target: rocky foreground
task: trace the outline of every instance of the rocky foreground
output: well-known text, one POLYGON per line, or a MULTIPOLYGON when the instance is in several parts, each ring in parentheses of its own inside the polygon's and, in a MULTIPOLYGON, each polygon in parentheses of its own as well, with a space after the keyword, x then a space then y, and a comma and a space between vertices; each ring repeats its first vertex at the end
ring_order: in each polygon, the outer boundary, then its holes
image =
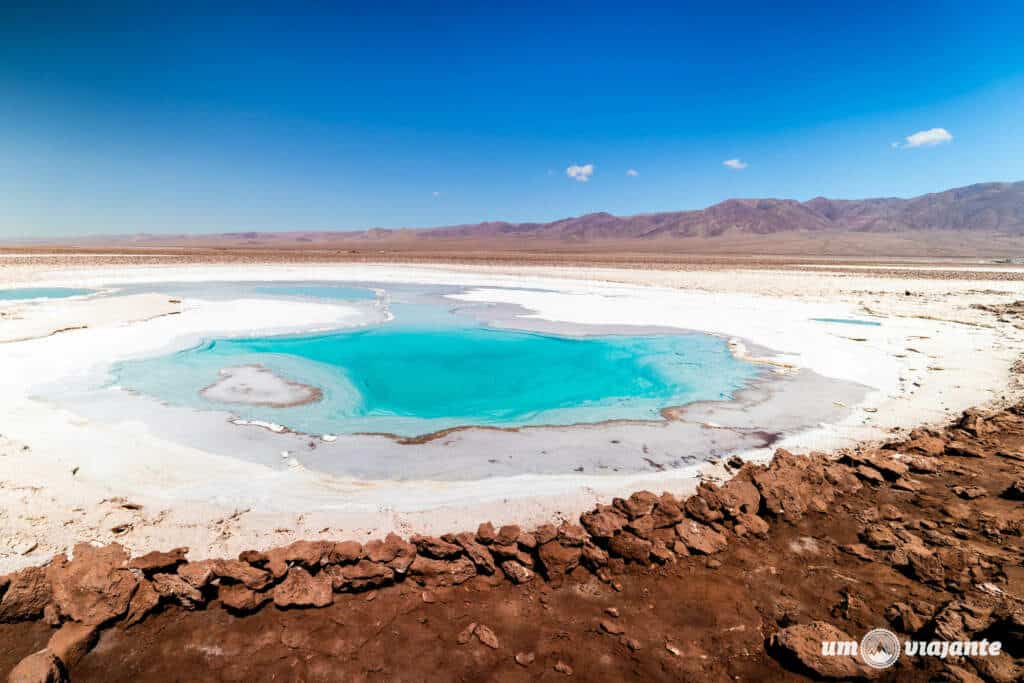
POLYGON ((527 530, 483 524, 474 532, 404 540, 396 535, 368 542, 298 542, 279 549, 245 551, 236 559, 189 561, 184 548, 130 558, 122 546, 77 545, 72 555, 0 578, 0 667, 10 681, 323 680, 702 680, 778 680, 875 678, 885 680, 1015 681, 1024 675, 1024 405, 989 415, 972 411, 943 431, 917 430, 907 441, 859 451, 798 456, 779 450, 768 467, 732 461, 735 476, 721 487, 706 483, 688 500, 644 491, 583 514, 579 520, 527 530), (877 626, 922 640, 999 640, 1004 650, 990 658, 903 658, 881 673, 852 657, 821 657, 821 639, 857 640, 877 626))

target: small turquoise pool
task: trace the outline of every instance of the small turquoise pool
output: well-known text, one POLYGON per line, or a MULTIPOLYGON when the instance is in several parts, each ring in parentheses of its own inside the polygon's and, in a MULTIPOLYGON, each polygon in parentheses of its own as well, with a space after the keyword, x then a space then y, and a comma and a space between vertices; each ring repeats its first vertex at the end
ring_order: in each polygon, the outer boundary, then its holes
MULTIPOLYGON (((595 423, 617 419, 658 420, 662 408, 709 400, 726 400, 761 372, 756 365, 735 359, 722 338, 701 334, 606 335, 579 337, 492 328, 454 312, 446 304, 401 303, 390 306, 393 321, 368 327, 321 334, 212 340, 173 354, 121 363, 112 369, 111 383, 177 405, 229 412, 243 419, 269 421, 309 434, 383 433, 409 437, 467 425, 509 427, 595 423), (222 369, 258 365, 289 381, 319 389, 317 401, 287 407, 218 402, 207 397, 203 390, 218 381, 222 369)), ((272 294, 316 297, 326 293, 320 288, 294 287, 289 293, 275 285, 272 294)))
POLYGON ((270 295, 277 297, 341 300, 349 301, 372 300, 376 298, 376 294, 372 289, 326 284, 274 284, 254 287, 254 293, 270 295))
POLYGON ((0 300, 7 301, 11 301, 39 299, 54 299, 85 295, 95 293, 95 290, 76 288, 56 288, 38 287, 36 288, 26 288, 0 289, 0 300))
POLYGON ((865 326, 881 326, 881 322, 856 319, 838 318, 814 318, 811 320, 818 322, 838 324, 858 325, 865 326))

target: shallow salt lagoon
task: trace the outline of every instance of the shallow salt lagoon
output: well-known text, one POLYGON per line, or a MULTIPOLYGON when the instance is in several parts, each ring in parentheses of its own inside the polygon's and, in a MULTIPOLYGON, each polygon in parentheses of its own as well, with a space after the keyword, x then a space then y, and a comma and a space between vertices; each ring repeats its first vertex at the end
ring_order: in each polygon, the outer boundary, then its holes
POLYGON ((662 409, 704 401, 725 401, 759 374, 759 367, 735 358, 722 338, 698 333, 572 336, 488 327, 439 297, 425 299, 391 291, 319 285, 293 284, 256 287, 259 294, 358 300, 399 298, 386 306, 393 319, 379 325, 315 334, 209 340, 180 352, 121 363, 111 369, 110 384, 175 405, 204 410, 228 411, 242 420, 276 423, 306 434, 347 434, 374 433, 413 438, 465 425, 510 428, 544 425, 594 424, 613 420, 662 420, 662 409), (286 396, 297 395, 297 387, 309 388, 309 402, 274 396, 275 381, 286 396), (248 385, 234 377, 241 369, 253 377, 253 368, 261 370, 248 385), (223 391, 225 378, 235 384, 223 391))
POLYGON ((0 289, 0 301, 20 301, 40 299, 55 299, 86 295, 95 293, 95 290, 79 288, 43 287, 0 289))
MULTIPOLYGON (((611 475, 689 470, 705 461, 766 448, 788 435, 840 421, 870 388, 800 368, 788 369, 736 357, 782 358, 778 352, 741 338, 731 339, 670 326, 616 322, 582 322, 539 316, 535 310, 502 300, 503 288, 475 289, 464 284, 351 280, 269 281, 107 282, 101 297, 152 294, 181 300, 182 316, 157 318, 139 327, 152 329, 133 352, 129 345, 96 364, 35 386, 30 397, 67 409, 80 418, 167 444, 258 464, 277 471, 291 469, 361 481, 470 481, 527 475, 611 475), (247 329, 237 310, 253 311, 252 327, 247 329), (292 302, 303 315, 285 315, 292 302), (224 311, 225 326, 220 326, 214 310, 224 311)), ((558 290, 520 286, 510 291, 572 298, 558 290)))

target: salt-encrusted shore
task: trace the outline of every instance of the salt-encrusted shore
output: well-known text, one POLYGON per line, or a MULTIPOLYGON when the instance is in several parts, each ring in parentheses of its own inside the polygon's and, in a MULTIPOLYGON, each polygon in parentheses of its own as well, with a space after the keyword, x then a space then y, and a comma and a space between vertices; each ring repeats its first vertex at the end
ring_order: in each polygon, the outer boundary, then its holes
MULTIPOLYGON (((110 425, 27 398, 42 381, 79 376, 98 361, 157 351, 172 341, 202 336, 326 328, 363 323, 359 310, 334 303, 246 301, 172 304, 147 294, 106 299, 123 307, 119 316, 89 312, 101 299, 3 306, 3 338, 22 338, 21 326, 38 335, 43 310, 50 324, 49 337, 0 345, 0 371, 5 377, 0 410, 0 572, 35 563, 80 541, 120 541, 135 553, 181 545, 192 547, 192 558, 229 555, 247 547, 268 547, 299 538, 381 536, 389 531, 442 533, 480 519, 532 524, 570 516, 612 496, 642 488, 685 490, 694 483, 697 467, 619 475, 523 475, 449 481, 388 481, 327 475, 297 464, 283 468, 210 454, 156 434, 135 420, 110 425)), ((1021 348, 1022 332, 972 304, 1000 304, 1024 297, 1022 282, 913 280, 912 271, 902 280, 789 272, 682 273, 592 269, 270 265, 266 266, 90 269, 56 272, 19 266, 8 269, 1 284, 99 286, 113 283, 224 280, 338 280, 451 284, 469 288, 461 299, 525 307, 538 323, 667 326, 737 337, 784 354, 775 360, 828 377, 871 387, 859 405, 841 406, 846 418, 786 437, 782 445, 791 449, 830 448, 888 436, 890 430, 943 420, 969 406, 1010 400, 1020 393, 1010 382, 1010 369, 1021 348), (824 325, 812 317, 868 317, 883 322, 881 327, 824 325)), ((722 406, 693 406, 691 416, 724 429, 753 409, 747 405, 741 417, 722 406)), ((843 402, 831 396, 812 396, 811 402, 843 402)))

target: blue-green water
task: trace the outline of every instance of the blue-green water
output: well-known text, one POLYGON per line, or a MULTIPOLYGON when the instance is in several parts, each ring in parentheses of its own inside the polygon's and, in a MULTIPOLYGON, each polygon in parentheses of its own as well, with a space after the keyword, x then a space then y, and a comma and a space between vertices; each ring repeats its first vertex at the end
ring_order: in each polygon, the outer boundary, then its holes
POLYGON ((214 340, 171 355, 122 363, 113 369, 113 382, 176 405, 229 411, 242 418, 272 421, 309 434, 375 432, 412 436, 463 425, 523 426, 527 425, 592 423, 613 419, 660 419, 661 408, 698 401, 727 399, 757 374, 756 366, 734 359, 723 339, 701 334, 627 336, 611 335, 577 338, 488 328, 450 312, 442 305, 398 304, 391 307, 396 320, 378 326, 326 334, 214 340), (324 398, 313 404, 284 408, 215 403, 200 395, 200 390, 216 381, 223 367, 259 364, 288 379, 320 387, 324 398))
POLYGON ((19 300, 44 299, 64 298, 89 294, 93 293, 96 290, 73 288, 35 287, 37 288, 26 288, 0 289, 0 300, 19 300))
POLYGON ((321 299, 342 300, 373 300, 376 296, 375 292, 369 289, 335 285, 305 284, 273 284, 254 287, 254 292, 258 294, 267 294, 279 297, 287 297, 321 299))

